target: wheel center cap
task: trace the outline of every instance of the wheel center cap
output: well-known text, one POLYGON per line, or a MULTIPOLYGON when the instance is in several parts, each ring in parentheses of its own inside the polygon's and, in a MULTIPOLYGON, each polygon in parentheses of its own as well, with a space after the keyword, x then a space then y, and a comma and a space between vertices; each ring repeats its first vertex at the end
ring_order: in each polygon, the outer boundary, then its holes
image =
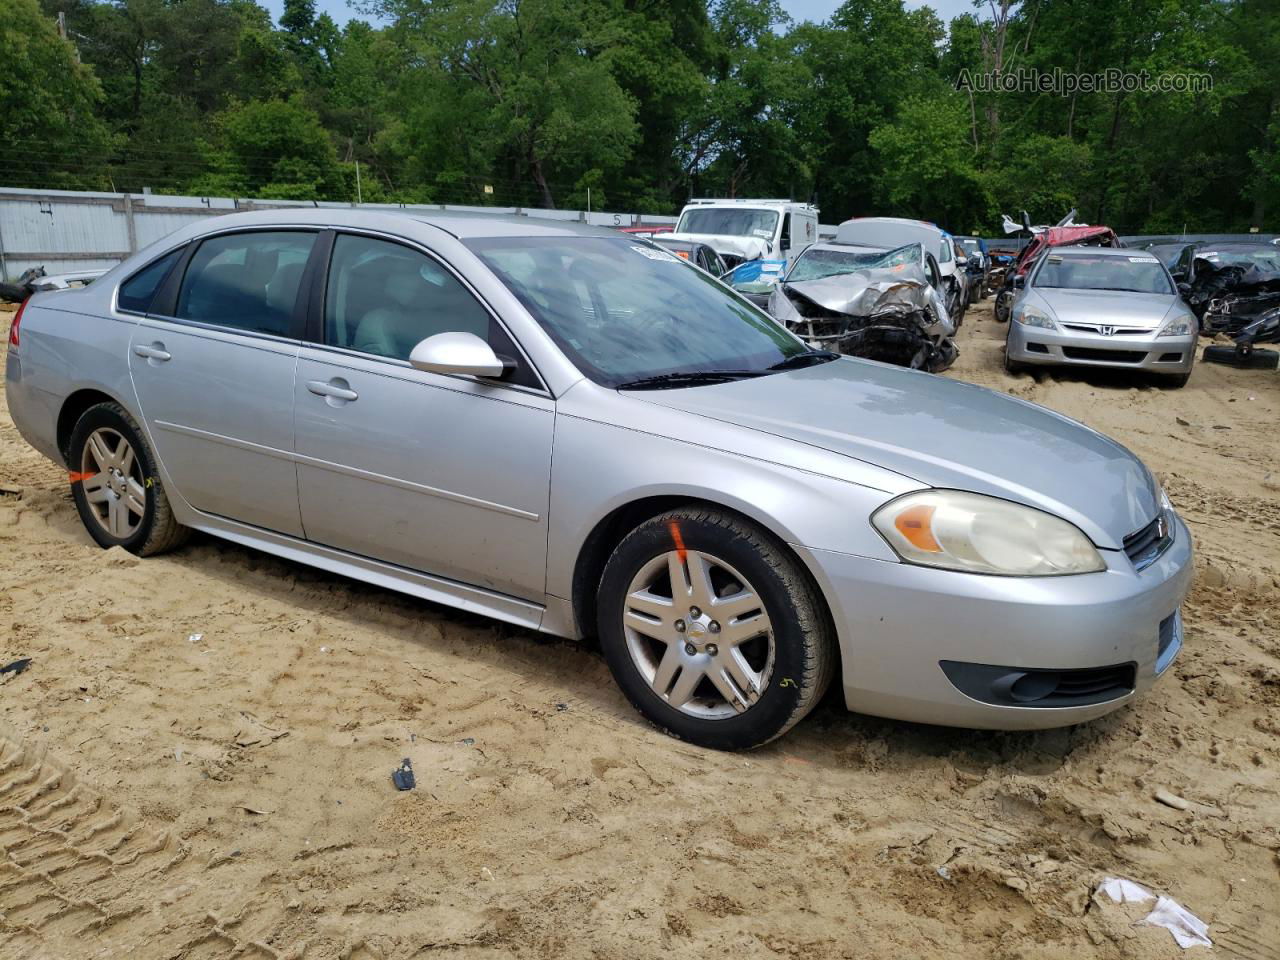
POLYGON ((697 643, 701 643, 706 637, 708 632, 706 624, 696 620, 689 622, 687 629, 687 635, 692 642, 697 643))

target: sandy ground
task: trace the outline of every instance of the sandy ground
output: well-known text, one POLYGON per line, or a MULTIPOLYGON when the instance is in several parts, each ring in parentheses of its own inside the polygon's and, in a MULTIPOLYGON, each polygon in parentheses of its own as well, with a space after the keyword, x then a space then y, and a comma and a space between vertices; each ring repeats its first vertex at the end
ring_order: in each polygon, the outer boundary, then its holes
POLYGON ((31 656, 31 669, 0 686, 0 957, 202 958, 206 957, 407 958, 446 952, 462 957, 831 957, 1166 958, 1182 953, 1166 930, 1134 924, 1145 912, 1090 896, 1102 876, 1124 875, 1170 895, 1210 924, 1219 954, 1280 960, 1280 376, 1202 365, 1181 392, 1106 376, 1005 376, 999 364, 1003 331, 982 305, 966 319, 956 375, 1073 415, 1127 443, 1158 472, 1197 537, 1199 578, 1187 609, 1187 646, 1171 673, 1139 705, 1082 727, 1036 734, 972 733, 851 716, 832 698, 782 742, 745 756, 708 753, 660 736, 630 710, 592 647, 554 641, 203 538, 174 554, 144 561, 92 546, 75 513, 62 472, 28 449, 0 408, 0 663, 31 656), (412 758, 419 788, 394 792, 389 775, 403 757, 412 758), (1188 800, 1183 811, 1153 801, 1161 787, 1188 800))

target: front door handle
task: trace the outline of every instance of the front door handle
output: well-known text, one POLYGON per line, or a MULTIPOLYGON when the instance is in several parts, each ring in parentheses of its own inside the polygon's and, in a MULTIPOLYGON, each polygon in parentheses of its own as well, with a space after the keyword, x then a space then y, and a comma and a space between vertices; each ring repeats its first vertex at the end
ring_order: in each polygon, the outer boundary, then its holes
POLYGON ((134 346, 134 353, 139 357, 150 361, 163 362, 167 361, 171 359, 171 354, 164 349, 164 344, 159 342, 155 342, 149 345, 139 344, 134 346))
POLYGON ((347 401, 355 401, 358 397, 358 393, 350 388, 348 382, 340 378, 334 378, 328 381, 310 380, 306 385, 309 391, 314 394, 334 400, 347 401))

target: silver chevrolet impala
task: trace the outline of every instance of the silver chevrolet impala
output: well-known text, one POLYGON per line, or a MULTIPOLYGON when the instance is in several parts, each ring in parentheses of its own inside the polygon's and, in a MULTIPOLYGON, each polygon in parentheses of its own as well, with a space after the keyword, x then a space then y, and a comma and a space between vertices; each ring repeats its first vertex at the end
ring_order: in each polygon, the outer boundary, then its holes
POLYGON ((335 210, 233 214, 189 226, 132 257, 87 288, 35 295, 13 319, 6 366, 9 409, 25 439, 67 469, 77 510, 94 541, 148 555, 178 546, 193 529, 369 582, 560 636, 597 636, 619 685, 640 712, 669 733, 715 748, 749 748, 781 735, 811 710, 835 677, 849 709, 895 718, 981 728, 1042 728, 1090 720, 1130 702, 1168 668, 1183 641, 1179 608, 1191 581, 1191 537, 1146 466, 1116 442, 1045 409, 965 383, 809 349, 750 303, 688 263, 651 244, 611 232, 526 219, 335 210))

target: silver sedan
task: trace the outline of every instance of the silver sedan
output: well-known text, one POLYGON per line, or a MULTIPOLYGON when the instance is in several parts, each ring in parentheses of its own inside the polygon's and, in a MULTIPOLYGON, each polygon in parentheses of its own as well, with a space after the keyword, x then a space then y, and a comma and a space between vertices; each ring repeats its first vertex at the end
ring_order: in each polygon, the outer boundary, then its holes
POLYGON ((1194 365, 1199 330, 1197 319, 1180 297, 1174 281, 1162 263, 1152 254, 1134 249, 1076 246, 1049 248, 1029 272, 1014 303, 1007 336, 1005 362, 1011 373, 1033 365, 1083 366, 1133 370, 1163 375, 1172 386, 1184 386, 1194 365))
POLYGON ((778 737, 808 713, 835 679, 849 708, 888 717, 974 727, 1043 728, 1089 720, 1129 703, 1167 670, 1183 641, 1179 608, 1191 582, 1191 538, 1145 465, 1115 442, 1052 412, 975 386, 810 349, 746 300, 659 246, 608 231, 522 219, 301 209, 228 215, 187 227, 136 255, 87 288, 35 295, 13 320, 6 368, 9 411, 27 441, 68 469, 75 506, 94 541, 146 555, 177 547, 192 529, 358 579, 564 637, 595 636, 625 696, 658 727, 707 747, 748 748, 778 737))

